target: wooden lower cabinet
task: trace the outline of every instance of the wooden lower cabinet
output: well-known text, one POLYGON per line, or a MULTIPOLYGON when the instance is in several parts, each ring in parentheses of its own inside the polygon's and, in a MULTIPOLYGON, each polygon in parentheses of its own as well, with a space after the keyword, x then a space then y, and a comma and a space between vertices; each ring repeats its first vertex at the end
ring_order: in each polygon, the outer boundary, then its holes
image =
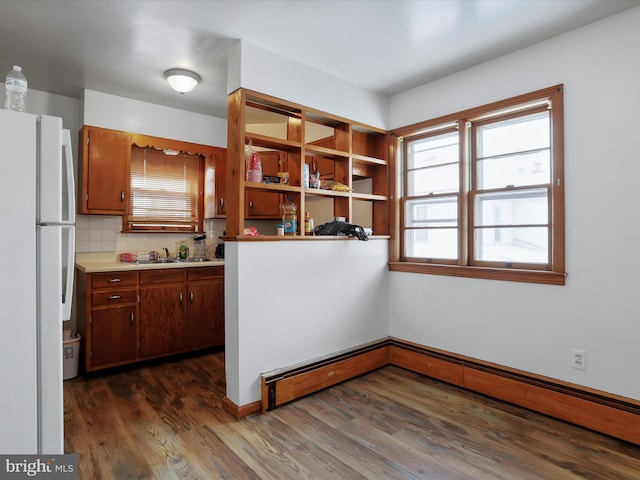
POLYGON ((188 349, 195 349, 223 345, 224 341, 224 274, 223 267, 192 269, 188 271, 188 282, 187 286, 188 292, 187 305, 186 340, 188 349))
POLYGON ((78 330, 83 339, 82 353, 84 370, 88 372, 149 359, 215 346, 224 346, 224 266, 208 267, 159 269, 124 272, 91 273, 77 272, 78 330))
POLYGON ((184 285, 170 285, 166 286, 145 287, 140 289, 140 349, 139 354, 141 358, 148 358, 184 352, 185 348, 185 320, 184 285))
POLYGON ((93 369, 118 365, 135 361, 137 357, 137 336, 136 332, 137 312, 137 305, 128 305, 124 306, 115 306, 107 308, 95 309, 92 313, 90 332, 92 346, 90 364, 93 369))
POLYGON ((137 360, 138 338, 138 272, 112 272, 88 274, 77 270, 77 328, 82 338, 81 345, 81 355, 84 359, 82 366, 84 370, 89 371, 116 366, 137 360))

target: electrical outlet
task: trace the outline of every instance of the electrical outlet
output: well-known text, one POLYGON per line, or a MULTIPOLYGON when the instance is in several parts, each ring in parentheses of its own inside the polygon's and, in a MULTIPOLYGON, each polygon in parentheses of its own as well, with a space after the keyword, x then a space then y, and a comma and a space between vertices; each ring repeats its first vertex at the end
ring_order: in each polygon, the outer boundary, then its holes
POLYGON ((572 349, 572 368, 583 370, 587 369, 586 368, 586 353, 584 350, 576 349, 572 349))

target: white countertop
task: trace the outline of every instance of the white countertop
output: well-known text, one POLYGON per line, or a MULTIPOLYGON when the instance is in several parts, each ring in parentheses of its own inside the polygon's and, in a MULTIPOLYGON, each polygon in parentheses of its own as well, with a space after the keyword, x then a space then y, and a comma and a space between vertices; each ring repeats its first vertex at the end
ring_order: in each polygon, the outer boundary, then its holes
POLYGON ((151 264, 134 264, 120 261, 120 252, 93 252, 89 253, 83 252, 76 253, 76 268, 86 273, 94 273, 120 271, 148 270, 157 269, 182 268, 197 268, 224 265, 224 260, 220 259, 216 259, 198 262, 182 262, 151 264))

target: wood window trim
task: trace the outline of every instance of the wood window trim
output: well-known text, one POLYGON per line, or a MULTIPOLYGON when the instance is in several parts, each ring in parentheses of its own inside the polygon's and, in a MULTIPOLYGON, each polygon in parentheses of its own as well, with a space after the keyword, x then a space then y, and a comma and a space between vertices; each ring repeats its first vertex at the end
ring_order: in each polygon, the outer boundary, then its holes
MULTIPOLYGON (((390 131, 393 140, 409 136, 414 138, 433 130, 442 131, 446 130, 446 126, 466 121, 477 121, 504 113, 516 105, 528 105, 548 99, 553 105, 551 118, 552 140, 551 148, 553 157, 550 188, 554 190, 550 208, 552 230, 550 241, 550 270, 529 270, 521 268, 511 268, 440 263, 436 264, 412 259, 401 260, 400 238, 404 235, 402 206, 404 197, 399 185, 394 186, 398 193, 393 219, 396 240, 390 247, 390 261, 388 265, 390 271, 440 275, 558 285, 564 285, 566 276, 565 270, 564 191, 564 168, 563 85, 559 84, 554 86, 467 110, 443 116, 390 131)), ((460 243, 460 248, 468 249, 467 233, 460 243)), ((403 178, 406 173, 404 169, 399 173, 403 178)), ((460 148, 467 150, 467 144, 460 148)))
POLYGON ((487 279, 531 283, 555 285, 565 285, 565 273, 543 270, 529 270, 483 267, 438 264, 434 264, 413 262, 401 262, 389 262, 388 267, 390 271, 425 274, 451 276, 469 278, 487 279))

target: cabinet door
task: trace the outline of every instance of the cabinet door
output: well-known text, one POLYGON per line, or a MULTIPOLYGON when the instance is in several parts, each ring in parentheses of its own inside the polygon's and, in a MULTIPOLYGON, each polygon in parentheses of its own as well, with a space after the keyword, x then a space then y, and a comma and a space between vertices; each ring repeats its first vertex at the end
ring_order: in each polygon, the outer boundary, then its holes
POLYGON ((120 131, 84 126, 80 136, 82 144, 80 150, 82 159, 78 162, 81 171, 82 187, 79 193, 79 213, 111 214, 120 215, 129 213, 130 171, 131 137, 129 132, 120 131))
POLYGON ((306 156, 306 162, 310 167, 310 172, 319 171, 321 180, 330 180, 334 179, 334 161, 332 160, 320 157, 306 156))
POLYGON ((87 364, 89 370, 127 363, 136 360, 137 354, 137 346, 136 325, 138 321, 137 306, 117 306, 101 309, 94 309, 91 314, 90 339, 91 350, 87 364))
POLYGON ((217 279, 202 283, 189 283, 188 288, 187 343, 187 349, 194 349, 220 345, 224 345, 224 286, 223 279, 217 279))
POLYGON ((226 181, 226 150, 222 149, 216 149, 215 154, 206 156, 205 159, 205 179, 204 183, 205 211, 205 218, 224 218, 226 214, 225 205, 226 181))
MULTIPOLYGON (((309 167, 311 172, 318 171, 322 180, 330 180, 334 179, 334 161, 330 159, 321 157, 311 156, 306 156, 305 160, 309 167)), ((334 149, 335 147, 335 140, 333 136, 323 138, 309 143, 310 145, 334 149)))
MULTIPOLYGON (((245 207, 245 217, 248 218, 272 219, 281 217, 280 205, 282 196, 278 193, 253 190, 248 190, 246 194, 245 207)), ((274 151, 259 152, 261 159, 263 175, 276 176, 279 170, 280 152, 274 151)))
POLYGON ((221 150, 218 156, 218 173, 216 176, 216 218, 226 218, 226 206, 225 202, 227 174, 226 150, 221 150))
POLYGON ((166 285, 140 288, 140 357, 155 357, 184 351, 185 343, 185 306, 184 285, 166 285))

